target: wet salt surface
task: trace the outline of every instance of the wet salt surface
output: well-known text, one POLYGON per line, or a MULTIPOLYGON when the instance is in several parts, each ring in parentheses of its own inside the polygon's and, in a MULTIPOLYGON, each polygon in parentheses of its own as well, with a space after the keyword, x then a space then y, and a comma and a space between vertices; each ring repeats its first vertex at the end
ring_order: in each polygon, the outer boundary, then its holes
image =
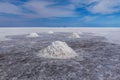
POLYGON ((4 41, 0 42, 0 80, 119 80, 120 78, 120 45, 112 43, 106 42, 107 38, 100 36, 94 36, 85 34, 81 35, 81 38, 76 39, 72 39, 68 38, 68 37, 70 33, 61 33, 47 34, 43 33, 45 34, 40 34, 39 33, 40 37, 34 38, 29 38, 25 35, 9 36, 7 37, 13 40, 4 41), (78 55, 77 57, 69 59, 50 59, 36 56, 37 53, 38 55, 38 51, 46 47, 52 43, 50 42, 57 41, 55 40, 63 41, 67 43, 73 50, 75 50, 78 55), (83 60, 81 61, 80 57, 81 58, 82 56, 83 60))

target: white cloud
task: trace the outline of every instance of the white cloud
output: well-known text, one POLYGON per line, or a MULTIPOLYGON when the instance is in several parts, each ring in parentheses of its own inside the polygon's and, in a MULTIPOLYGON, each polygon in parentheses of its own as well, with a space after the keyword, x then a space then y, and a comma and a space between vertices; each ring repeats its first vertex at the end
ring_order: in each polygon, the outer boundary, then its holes
POLYGON ((115 12, 119 12, 120 10, 120 0, 70 0, 71 2, 71 4, 63 5, 53 5, 56 3, 54 2, 39 0, 30 0, 26 2, 25 3, 18 6, 19 5, 15 5, 11 3, 10 4, 10 0, 7 2, 0 2, 0 13, 16 14, 21 15, 25 17, 34 18, 41 18, 56 17, 63 17, 78 16, 74 14, 78 12, 74 10, 77 8, 83 8, 94 14, 98 13, 101 14, 110 14, 115 12), (25 10, 24 9, 32 11, 27 13, 24 12, 25 10))
POLYGON ((98 0, 96 4, 89 7, 88 6, 88 11, 92 12, 93 13, 98 13, 105 14, 109 14, 120 11, 120 1, 118 0, 99 0, 99 2, 98 0))
POLYGON ((69 16, 73 16, 74 12, 73 10, 73 6, 71 5, 62 6, 52 7, 50 6, 54 4, 54 2, 40 1, 33 0, 28 2, 23 6, 26 8, 30 10, 35 12, 37 14, 33 15, 35 14, 32 15, 32 14, 29 16, 38 17, 44 17, 42 18, 49 17, 60 17, 69 16))
POLYGON ((4 13, 15 14, 21 14, 21 9, 17 6, 14 5, 10 3, 4 2, 0 2, 0 13, 4 13))
POLYGON ((88 22, 93 21, 99 17, 97 16, 86 16, 81 19, 81 20, 85 22, 88 22))
POLYGON ((85 7, 85 6, 95 2, 100 0, 70 0, 71 4, 72 4, 77 7, 85 7))
POLYGON ((71 0, 72 3, 76 6, 77 4, 77 7, 84 7, 84 8, 92 13, 106 14, 110 14, 115 12, 119 12, 120 10, 120 0, 83 0, 85 1, 81 0, 71 0))
POLYGON ((53 6, 49 6, 55 4, 54 2, 50 2, 38 0, 31 0, 27 2, 24 3, 26 4, 22 4, 18 6, 19 5, 15 5, 9 2, 0 2, 0 13, 1 13, 16 14, 25 16, 31 18, 41 18, 56 17, 62 17, 66 16, 65 17, 69 16, 73 16, 74 14, 74 7, 72 5, 60 6, 55 6, 57 7, 53 6), (24 9, 32 11, 34 13, 29 12, 31 13, 24 13, 24 9))

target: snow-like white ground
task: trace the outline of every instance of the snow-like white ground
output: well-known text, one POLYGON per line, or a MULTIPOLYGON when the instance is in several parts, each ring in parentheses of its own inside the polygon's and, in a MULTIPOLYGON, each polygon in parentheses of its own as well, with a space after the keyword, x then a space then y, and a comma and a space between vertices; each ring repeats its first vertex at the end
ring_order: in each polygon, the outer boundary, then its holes
POLYGON ((8 39, 4 37, 10 35, 15 35, 28 34, 32 32, 43 33, 41 32, 46 32, 47 34, 48 31, 59 32, 82 32, 95 33, 95 35, 105 36, 108 40, 109 41, 113 43, 117 43, 118 44, 119 43, 120 45, 120 35, 119 37, 120 32, 120 28, 0 28, 0 41, 6 40, 8 39))
POLYGON ((116 44, 110 43, 109 42, 119 43, 120 43, 120 36, 119 38, 120 29, 92 28, 93 29, 85 28, 78 28, 74 29, 70 28, 58 28, 51 29, 45 28, 47 29, 39 28, 10 28, 12 29, 5 28, 7 29, 0 28, 0 39, 2 40, 6 40, 5 37, 6 36, 6 38, 10 38, 11 40, 0 42, 0 80, 120 80, 120 44, 116 44), (80 38, 74 39, 68 38, 72 32, 73 33, 75 32, 79 33, 80 38), (38 33, 39 37, 35 38, 32 38, 26 37, 30 32, 34 32, 38 33), (65 57, 67 56, 65 55, 72 56, 69 58, 64 58, 64 59, 60 57, 61 55, 65 57), (51 34, 48 34, 48 31, 52 31, 55 33, 51 34), (17 35, 15 36, 7 36, 8 35, 17 35), (64 32, 62 33, 56 33, 58 32, 64 32), (110 41, 108 42, 104 42, 106 41, 110 41), (76 56, 74 55, 72 54, 76 54, 76 56), (47 55, 47 57, 45 56, 43 55, 47 55), (56 59, 56 55, 58 56, 56 59), (93 33, 95 34, 90 34, 93 33), (107 38, 108 40, 105 39, 107 38))

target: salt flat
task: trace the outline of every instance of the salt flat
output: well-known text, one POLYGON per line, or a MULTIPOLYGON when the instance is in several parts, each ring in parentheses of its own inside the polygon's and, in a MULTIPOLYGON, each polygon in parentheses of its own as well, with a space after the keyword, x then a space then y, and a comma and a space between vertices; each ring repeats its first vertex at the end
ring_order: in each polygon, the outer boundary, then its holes
POLYGON ((98 35, 105 36, 108 40, 109 41, 113 43, 120 43, 120 35, 119 37, 120 32, 120 28, 29 28, 25 27, 23 28, 0 28, 0 41, 7 40, 7 38, 5 38, 5 36, 10 35, 15 35, 28 34, 34 32, 40 33, 45 32, 51 31, 58 32, 82 32, 95 33, 95 35, 98 35))
POLYGON ((0 43, 0 80, 119 80, 120 78, 120 46, 119 42, 120 38, 119 36, 120 30, 118 29, 77 29, 67 29, 52 29, 26 28, 19 28, 11 29, 5 28, 7 29, 0 29, 1 34, 1 38, 0 39, 3 39, 0 43), (75 32, 77 35, 81 36, 79 37, 68 37, 75 32), (35 35, 33 35, 30 37, 27 36, 36 31, 35 35), (50 34, 49 35, 48 31, 52 31, 55 33, 50 34), (6 36, 7 40, 2 38, 6 36), (38 36, 36 36, 36 33, 37 33, 38 36))

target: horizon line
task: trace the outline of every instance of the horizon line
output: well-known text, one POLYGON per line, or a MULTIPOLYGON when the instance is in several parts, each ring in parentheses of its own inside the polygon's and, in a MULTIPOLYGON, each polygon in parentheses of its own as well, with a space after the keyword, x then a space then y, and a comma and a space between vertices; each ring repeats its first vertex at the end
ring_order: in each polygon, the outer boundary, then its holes
POLYGON ((81 29, 85 29, 83 28, 87 29, 85 28, 90 29, 95 29, 93 28, 100 29, 98 28, 103 29, 117 29, 115 28, 120 29, 120 27, 0 27, 2 29, 6 28, 4 29, 8 28, 12 28, 11 29, 16 28, 20 29, 18 28, 34 28, 47 29, 59 29, 57 28, 62 29, 68 29, 66 28, 71 29, 79 29, 77 28, 81 29))

